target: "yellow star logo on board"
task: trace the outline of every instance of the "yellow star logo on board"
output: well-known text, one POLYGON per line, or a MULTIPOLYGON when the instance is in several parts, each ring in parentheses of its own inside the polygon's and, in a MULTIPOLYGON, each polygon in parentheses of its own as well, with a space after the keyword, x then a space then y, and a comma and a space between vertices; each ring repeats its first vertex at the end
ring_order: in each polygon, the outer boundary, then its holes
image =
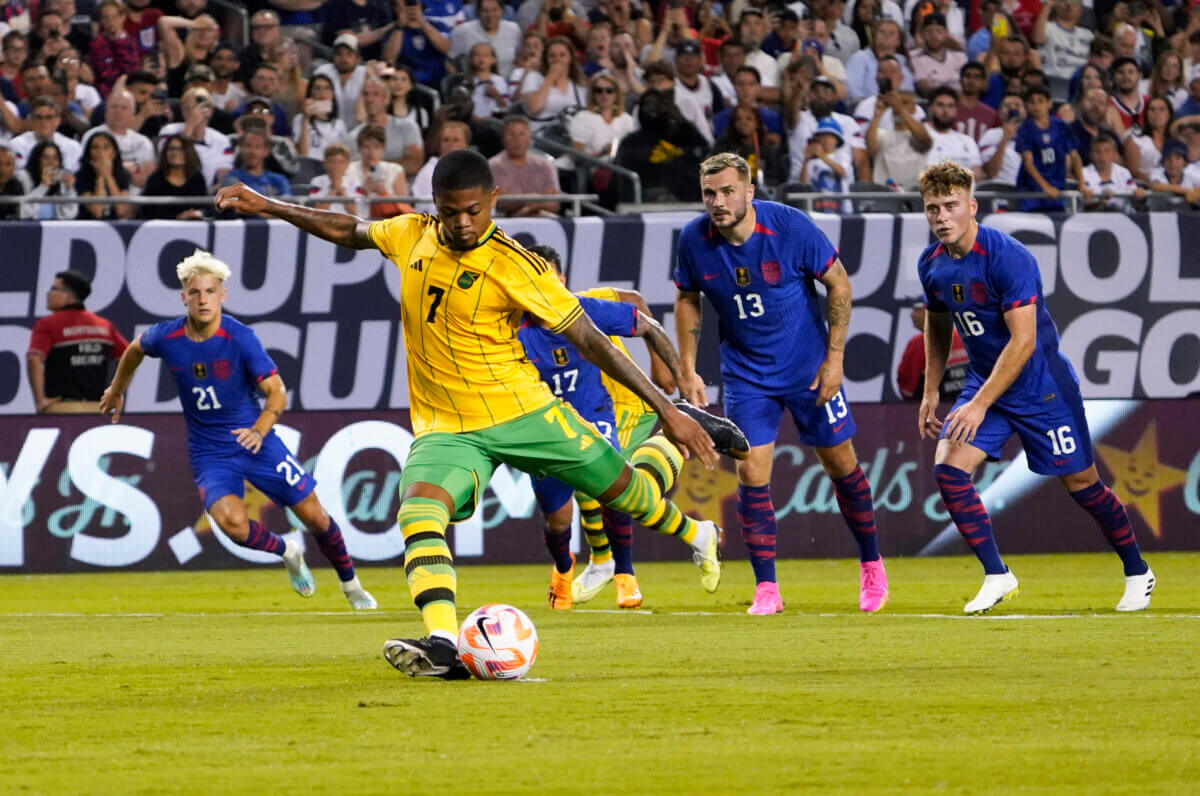
MULTIPOLYGON (((268 497, 248 482, 244 482, 245 493, 244 502, 248 518, 263 524, 263 511, 274 505, 268 497)), ((211 532, 211 526, 207 512, 202 512, 201 516, 193 525, 193 529, 197 534, 211 532)))
POLYGON ((1125 504, 1136 508, 1156 538, 1161 538, 1160 515, 1160 493, 1184 483, 1186 475, 1184 470, 1172 467, 1159 461, 1157 443, 1156 422, 1152 420, 1132 450, 1128 451, 1109 445, 1095 444, 1101 459, 1113 476, 1113 491, 1125 504))
POLYGON ((676 505, 683 513, 706 520, 712 520, 720 523, 722 502, 736 496, 738 483, 736 475, 720 468, 709 471, 694 458, 686 460, 678 480, 678 488, 672 498, 676 505))

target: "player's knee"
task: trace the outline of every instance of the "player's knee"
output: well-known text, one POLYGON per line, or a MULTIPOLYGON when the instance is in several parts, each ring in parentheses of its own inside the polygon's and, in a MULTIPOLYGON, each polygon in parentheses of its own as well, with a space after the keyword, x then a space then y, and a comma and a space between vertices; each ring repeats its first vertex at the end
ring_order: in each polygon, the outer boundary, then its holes
POLYGON ((556 511, 550 512, 545 515, 546 526, 553 534, 562 534, 570 531, 573 517, 573 504, 569 502, 556 511))
POLYGON ((937 464, 934 468, 935 480, 944 499, 949 491, 950 492, 971 484, 971 475, 956 467, 945 464, 937 464))
POLYGON ((751 458, 736 462, 736 467, 739 483, 748 486, 761 486, 769 483, 771 475, 771 463, 759 461, 752 454, 751 458))

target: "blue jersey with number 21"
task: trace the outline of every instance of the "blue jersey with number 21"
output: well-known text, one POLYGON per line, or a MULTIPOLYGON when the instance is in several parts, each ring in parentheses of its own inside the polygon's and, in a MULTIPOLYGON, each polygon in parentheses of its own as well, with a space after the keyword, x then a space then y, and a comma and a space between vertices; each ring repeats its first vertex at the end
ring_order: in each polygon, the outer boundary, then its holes
POLYGON ((277 372, 276 366, 252 330, 233 318, 223 314, 218 331, 205 341, 192 341, 185 334, 186 317, 156 324, 141 334, 141 346, 147 355, 163 359, 176 383, 188 429, 189 454, 193 457, 234 452, 241 449, 231 430, 251 427, 262 412, 255 388, 259 383, 277 372))
POLYGON ((814 282, 836 261, 838 254, 832 243, 802 211, 774 202, 754 200, 756 224, 753 234, 741 245, 730 244, 705 215, 686 224, 679 237, 675 281, 680 290, 706 294, 718 313, 721 345, 721 370, 726 392, 787 395, 808 389, 825 357, 828 334, 814 282))

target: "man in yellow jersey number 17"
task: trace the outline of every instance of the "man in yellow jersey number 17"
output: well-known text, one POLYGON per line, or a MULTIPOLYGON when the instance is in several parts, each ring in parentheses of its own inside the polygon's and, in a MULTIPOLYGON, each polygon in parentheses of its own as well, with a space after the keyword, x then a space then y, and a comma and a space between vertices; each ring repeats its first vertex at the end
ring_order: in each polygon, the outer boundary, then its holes
POLYGON ((550 265, 502 233, 491 219, 499 193, 486 159, 471 150, 460 150, 443 157, 433 173, 433 196, 438 215, 405 215, 369 223, 355 216, 309 208, 264 197, 241 183, 221 189, 214 198, 217 209, 280 218, 311 234, 347 248, 377 248, 401 269, 401 316, 407 353, 414 441, 402 473, 398 521, 406 546, 404 571, 428 635, 420 639, 392 639, 384 644, 385 659, 408 675, 461 679, 469 676, 457 656, 456 575, 444 532, 449 522, 468 518, 499 462, 533 474, 556 477, 602 503, 628 513, 647 527, 674 533, 692 548, 704 589, 714 592, 720 581, 716 524, 690 519, 665 498, 689 452, 711 469, 718 459, 710 431, 727 438, 727 421, 679 409, 592 324, 550 265), (631 455, 629 463, 542 382, 516 337, 524 312, 566 338, 586 357, 648 402, 659 415, 665 436, 651 438, 631 455))

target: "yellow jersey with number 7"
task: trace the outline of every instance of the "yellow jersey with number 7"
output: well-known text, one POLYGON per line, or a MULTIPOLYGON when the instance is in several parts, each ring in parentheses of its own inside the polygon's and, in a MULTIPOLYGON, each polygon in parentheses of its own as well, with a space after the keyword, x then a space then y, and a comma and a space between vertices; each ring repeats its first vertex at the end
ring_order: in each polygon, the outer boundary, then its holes
POLYGON ((438 218, 428 214, 408 214, 370 223, 368 237, 401 271, 401 317, 406 351, 412 424, 415 436, 435 432, 462 433, 492 427, 545 407, 555 398, 526 357, 516 333, 526 312, 558 334, 584 314, 577 298, 561 285, 552 265, 526 250, 493 224, 475 247, 465 252, 449 248, 440 240, 438 218))

